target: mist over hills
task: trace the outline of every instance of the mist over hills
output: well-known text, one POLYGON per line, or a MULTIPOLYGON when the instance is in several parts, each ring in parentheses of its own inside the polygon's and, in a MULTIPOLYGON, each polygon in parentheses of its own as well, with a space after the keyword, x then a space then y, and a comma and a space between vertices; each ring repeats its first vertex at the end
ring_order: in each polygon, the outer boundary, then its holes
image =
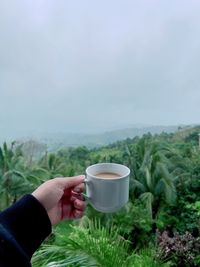
POLYGON ((44 136, 37 137, 38 141, 45 143, 51 149, 59 149, 59 147, 68 146, 79 146, 83 145, 90 148, 97 147, 110 144, 119 140, 123 140, 127 138, 133 138, 136 136, 141 136, 147 133, 155 134, 159 134, 163 132, 170 133, 176 132, 180 126, 143 126, 139 127, 136 127, 107 131, 100 133, 89 134, 79 133, 61 133, 47 134, 44 136))
POLYGON ((9 136, 6 138, 0 134, 0 143, 3 143, 5 141, 9 143, 13 141, 18 141, 16 142, 22 143, 31 140, 33 140, 39 143, 44 144, 47 146, 49 150, 57 150, 62 147, 70 147, 85 146, 89 148, 99 147, 106 145, 129 138, 133 138, 137 136, 140 137, 145 134, 150 133, 153 135, 155 134, 159 134, 163 132, 170 133, 174 133, 180 129, 188 129, 195 126, 193 125, 180 125, 164 126, 160 125, 154 126, 137 125, 131 127, 115 129, 107 131, 89 133, 71 132, 73 133, 68 132, 42 133, 35 133, 29 134, 22 136, 16 135, 16 137, 9 136))
POLYGON ((61 148, 66 147, 70 147, 85 146, 89 148, 92 148, 104 146, 111 144, 117 141, 122 141, 128 138, 140 137, 147 133, 156 134, 161 134, 162 132, 169 133, 179 133, 183 132, 186 133, 198 125, 174 125, 170 126, 154 125, 135 125, 135 126, 124 128, 115 129, 107 131, 89 132, 90 133, 71 132, 43 133, 35 133, 29 134, 22 136, 18 136, 14 137, 8 136, 6 139, 0 132, 0 142, 1 144, 6 141, 8 143, 15 141, 18 143, 25 143, 29 141, 34 141, 34 143, 50 151, 55 151, 61 148))

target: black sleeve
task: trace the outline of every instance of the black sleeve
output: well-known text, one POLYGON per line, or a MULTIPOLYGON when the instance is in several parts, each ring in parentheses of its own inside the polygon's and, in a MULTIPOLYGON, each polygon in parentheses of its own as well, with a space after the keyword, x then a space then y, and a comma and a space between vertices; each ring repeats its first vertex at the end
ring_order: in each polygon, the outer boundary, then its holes
POLYGON ((10 267, 16 266, 25 267, 31 266, 30 261, 33 254, 40 245, 45 238, 51 233, 51 224, 48 216, 46 211, 36 198, 31 195, 26 195, 9 208, 4 211, 0 213, 0 267, 10 267))

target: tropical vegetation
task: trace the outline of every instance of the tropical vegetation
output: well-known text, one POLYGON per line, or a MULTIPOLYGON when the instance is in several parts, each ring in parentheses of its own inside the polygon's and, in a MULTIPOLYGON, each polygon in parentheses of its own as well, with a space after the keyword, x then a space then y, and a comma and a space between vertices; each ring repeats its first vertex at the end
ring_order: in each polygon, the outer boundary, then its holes
POLYGON ((112 214, 104 214, 96 211, 88 204, 84 217, 77 221, 66 221, 54 227, 51 235, 34 255, 32 262, 34 267, 57 267, 65 266, 74 267, 95 266, 108 267, 112 266, 119 267, 129 267, 184 266, 193 267, 200 266, 200 148, 198 139, 200 131, 200 127, 181 128, 175 133, 164 133, 153 135, 149 133, 142 136, 115 142, 109 145, 90 149, 84 146, 76 147, 63 147, 57 151, 49 151, 45 144, 40 144, 34 141, 5 143, 0 147, 0 210, 4 209, 16 201, 21 195, 32 192, 37 186, 46 180, 58 176, 71 176, 84 173, 87 166, 100 162, 114 162, 127 165, 131 169, 130 184, 130 193, 129 202, 119 212, 112 214))

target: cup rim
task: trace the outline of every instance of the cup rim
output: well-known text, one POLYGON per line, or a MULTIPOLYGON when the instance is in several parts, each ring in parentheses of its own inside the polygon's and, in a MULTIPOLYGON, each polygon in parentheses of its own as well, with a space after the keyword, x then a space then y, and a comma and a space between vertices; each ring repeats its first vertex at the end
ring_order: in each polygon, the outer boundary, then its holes
POLYGON ((88 175, 93 178, 95 179, 102 180, 110 181, 113 180, 118 180, 128 177, 130 174, 130 169, 126 166, 122 164, 114 163, 99 163, 91 165, 86 168, 86 175, 88 175), (96 166, 100 166, 103 165, 111 165, 120 166, 126 169, 127 171, 127 173, 125 175, 118 177, 110 179, 99 177, 96 176, 90 173, 89 172, 88 170, 93 167, 96 166))

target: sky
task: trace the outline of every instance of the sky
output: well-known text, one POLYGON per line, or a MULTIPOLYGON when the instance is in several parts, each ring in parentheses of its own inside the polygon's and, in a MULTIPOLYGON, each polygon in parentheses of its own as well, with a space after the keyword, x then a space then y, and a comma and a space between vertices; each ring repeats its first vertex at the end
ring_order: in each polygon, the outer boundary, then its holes
POLYGON ((90 132, 101 131, 138 125, 160 125, 199 124, 200 117, 200 1, 168 0, 103 0, 99 1, 89 0, 0 0, 0 135, 10 136, 40 133, 73 132, 90 132))

